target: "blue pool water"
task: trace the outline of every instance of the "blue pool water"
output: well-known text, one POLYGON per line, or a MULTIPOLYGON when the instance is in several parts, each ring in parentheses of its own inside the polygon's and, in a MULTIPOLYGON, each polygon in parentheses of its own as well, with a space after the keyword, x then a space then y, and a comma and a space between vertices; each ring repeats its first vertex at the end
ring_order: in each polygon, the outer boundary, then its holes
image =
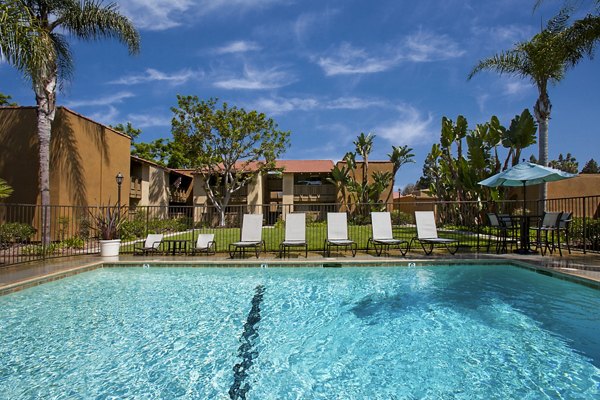
POLYGON ((0 297, 0 398, 21 399, 161 398, 166 399, 485 399, 600 398, 600 291, 510 266, 436 266, 411 268, 376 267, 331 269, 313 268, 115 268, 101 269, 0 297))

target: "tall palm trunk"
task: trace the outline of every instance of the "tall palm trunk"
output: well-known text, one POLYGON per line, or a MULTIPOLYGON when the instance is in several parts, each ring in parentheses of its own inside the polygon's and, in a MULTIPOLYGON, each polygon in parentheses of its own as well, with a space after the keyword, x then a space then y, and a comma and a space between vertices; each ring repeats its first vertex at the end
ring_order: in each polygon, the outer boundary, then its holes
MULTIPOLYGON (((538 84, 539 96, 534 107, 534 114, 538 123, 539 131, 538 137, 539 141, 539 154, 538 161, 540 165, 547 166, 548 164, 548 128, 552 105, 547 92, 545 84, 538 84)), ((540 197, 542 204, 543 212, 546 208, 547 190, 547 183, 542 183, 540 190, 540 197)))
POLYGON ((55 116, 57 72, 55 68, 53 71, 33 82, 34 90, 36 94, 37 112, 37 125, 39 144, 39 184, 41 200, 42 232, 41 234, 42 244, 46 245, 50 243, 50 181, 49 165, 50 157, 51 126, 55 116))

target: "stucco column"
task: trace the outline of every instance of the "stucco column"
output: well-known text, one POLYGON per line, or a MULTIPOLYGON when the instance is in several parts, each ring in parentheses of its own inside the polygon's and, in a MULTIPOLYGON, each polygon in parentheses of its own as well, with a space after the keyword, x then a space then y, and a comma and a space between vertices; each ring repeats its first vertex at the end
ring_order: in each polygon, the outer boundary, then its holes
POLYGON ((283 177, 282 188, 283 195, 282 199, 283 205, 283 217, 285 220, 285 215, 294 211, 294 173, 283 173, 283 177))
POLYGON ((261 175, 255 177, 252 181, 248 183, 248 192, 247 199, 248 209, 250 213, 262 213, 261 207, 264 203, 263 198, 263 180, 261 175))
POLYGON ((194 175, 193 180, 193 192, 194 218, 194 223, 202 221, 203 216, 207 211, 208 200, 208 196, 205 190, 204 186, 204 182, 203 178, 199 175, 194 175))

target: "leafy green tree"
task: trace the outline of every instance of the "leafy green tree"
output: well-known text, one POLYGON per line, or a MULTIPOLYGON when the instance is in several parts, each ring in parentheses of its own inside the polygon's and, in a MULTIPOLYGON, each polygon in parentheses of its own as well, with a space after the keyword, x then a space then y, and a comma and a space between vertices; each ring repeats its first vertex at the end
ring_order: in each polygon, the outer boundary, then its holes
POLYGON ((561 170, 565 172, 574 173, 578 173, 578 163, 574 157, 569 152, 563 157, 562 153, 560 153, 557 160, 550 161, 549 166, 553 168, 561 170))
POLYGON ((332 170, 330 176, 326 180, 334 185, 335 185, 337 194, 339 198, 341 198, 342 205, 345 205, 347 208, 347 188, 350 181, 350 170, 347 164, 342 166, 335 165, 332 170))
POLYGON ((186 157, 180 143, 171 140, 160 138, 150 142, 133 143, 131 154, 147 160, 151 160, 163 166, 178 169, 186 169, 193 168, 192 164, 186 157))
MULTIPOLYGON (((130 53, 137 53, 139 49, 139 35, 128 18, 120 14, 115 3, 104 5, 102 0, 11 0, 3 3, 1 18, 14 12, 17 16, 9 18, 10 25, 0 24, 2 31, 0 42, 1 50, 9 62, 31 79, 36 98, 37 108, 37 128, 39 140, 39 182, 42 206, 48 206, 50 201, 49 160, 51 125, 55 117, 57 88, 71 76, 73 69, 73 60, 67 39, 67 35, 80 40, 95 40, 103 38, 117 39, 128 47, 130 53), (8 39, 4 38, 4 34, 8 34, 8 39)), ((43 242, 49 242, 49 218, 42 222, 43 242)))
POLYGON ((122 123, 120 123, 113 126, 112 125, 108 125, 113 129, 121 132, 124 133, 132 138, 132 144, 142 132, 142 131, 143 130, 134 128, 131 122, 128 121, 124 126, 122 123))
POLYGON ((0 178, 0 199, 9 197, 12 194, 13 190, 8 184, 6 181, 0 178))
POLYGON ((11 102, 12 98, 10 95, 6 95, 2 93, 0 93, 0 106, 18 106, 18 104, 14 102, 11 102))
MULTIPOLYGON (((492 70, 502 74, 507 74, 529 80, 537 86, 539 96, 534 107, 534 112, 539 128, 539 164, 548 165, 548 128, 552 106, 548 93, 548 84, 556 84, 564 78, 566 70, 575 65, 586 56, 591 57, 593 49, 600 37, 600 31, 597 19, 576 22, 572 27, 567 25, 570 16, 568 10, 563 10, 548 22, 547 27, 537 34, 529 41, 519 43, 512 49, 480 61, 469 74, 469 79, 483 70, 492 70)), ((542 199, 546 198, 546 185, 542 185, 543 189, 541 195, 542 199)))
POLYGON ((276 158, 284 153, 289 144, 289 131, 279 131, 275 121, 256 111, 248 111, 235 107, 229 107, 225 102, 217 109, 217 99, 210 99, 206 101, 200 101, 197 96, 178 96, 178 106, 171 109, 174 114, 172 125, 173 141, 182 152, 184 157, 202 178, 208 196, 220 214, 220 225, 225 227, 225 211, 234 193, 243 187, 260 174, 274 168, 276 158))
POLYGON ((590 159, 584 166, 582 170, 581 171, 582 174, 596 174, 600 173, 600 168, 597 163, 594 159, 590 159))

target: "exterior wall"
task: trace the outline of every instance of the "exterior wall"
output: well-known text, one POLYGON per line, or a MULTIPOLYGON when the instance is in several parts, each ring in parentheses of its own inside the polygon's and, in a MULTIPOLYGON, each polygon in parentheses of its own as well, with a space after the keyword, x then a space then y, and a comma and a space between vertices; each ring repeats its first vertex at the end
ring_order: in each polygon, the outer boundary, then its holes
POLYGON ((261 213, 262 209, 258 206, 263 204, 263 176, 256 176, 252 181, 248 183, 248 193, 247 200, 248 208, 250 213, 261 213))
POLYGON ((282 190, 283 194, 282 199, 282 204, 288 206, 283 208, 284 217, 289 212, 293 212, 294 196, 294 173, 285 173, 284 171, 283 175, 282 190))
POLYGON ((169 180, 169 173, 163 169, 150 165, 148 167, 149 177, 148 206, 168 206, 169 204, 168 184, 169 180))
MULTIPOLYGON (((67 109, 58 107, 52 129, 50 156, 50 185, 52 205, 97 205, 116 204, 118 196, 118 187, 115 178, 120 171, 124 177, 121 189, 121 203, 128 206, 129 198, 127 190, 130 186, 130 138, 94 122, 67 109)), ((14 194, 4 202, 30 204, 39 204, 40 200, 38 188, 38 144, 36 126, 36 108, 17 107, 0 109, 0 176, 14 188, 14 194)))
MULTIPOLYGON (((393 172, 393 164, 388 161, 369 161, 369 177, 368 182, 371 183, 373 182, 372 175, 376 172, 393 172)), ((353 171, 357 181, 361 182, 363 178, 363 168, 364 164, 361 162, 357 162, 356 169, 353 171)), ((391 193, 393 190, 393 186, 390 184, 383 192, 380 197, 380 201, 385 202, 389 197, 389 201, 392 202, 392 198, 391 193)), ((343 161, 339 161, 336 165, 339 167, 345 166, 347 164, 343 161)), ((341 201, 341 198, 338 198, 338 201, 341 201)))
POLYGON ((435 204, 436 198, 432 197, 427 197, 408 195, 393 200, 394 204, 394 210, 413 215, 415 211, 432 211, 436 212, 436 206, 435 204))

